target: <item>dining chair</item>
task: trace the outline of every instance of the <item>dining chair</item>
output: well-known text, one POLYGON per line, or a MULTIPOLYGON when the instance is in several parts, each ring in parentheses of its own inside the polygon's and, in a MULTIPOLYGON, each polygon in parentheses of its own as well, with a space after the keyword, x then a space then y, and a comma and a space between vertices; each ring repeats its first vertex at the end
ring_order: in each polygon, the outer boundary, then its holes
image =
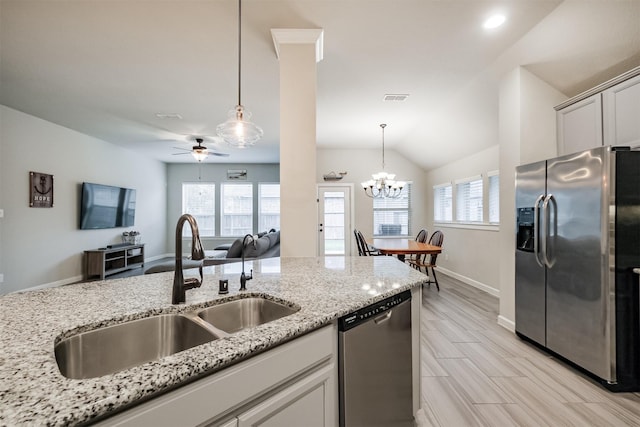
MULTIPOLYGON (((416 236, 415 239, 416 242, 424 243, 427 240, 428 234, 426 229, 421 229, 416 236)), ((419 257, 420 256, 416 254, 412 254, 405 257, 404 261, 408 263, 412 261, 416 261, 419 257)))
MULTIPOLYGON (((434 282, 439 292, 439 286, 435 272, 437 258, 438 254, 425 254, 414 261, 410 261, 410 265, 421 271, 423 267, 425 273, 428 277, 428 281, 424 283, 429 285, 434 282), (431 281, 431 275, 429 275, 429 268, 431 268, 433 279, 431 281)), ((439 229, 433 233, 429 239, 429 244, 442 247, 444 237, 443 233, 439 229)))
POLYGON ((384 255, 375 249, 371 248, 360 231, 354 228, 354 232, 358 246, 359 256, 375 256, 384 255))

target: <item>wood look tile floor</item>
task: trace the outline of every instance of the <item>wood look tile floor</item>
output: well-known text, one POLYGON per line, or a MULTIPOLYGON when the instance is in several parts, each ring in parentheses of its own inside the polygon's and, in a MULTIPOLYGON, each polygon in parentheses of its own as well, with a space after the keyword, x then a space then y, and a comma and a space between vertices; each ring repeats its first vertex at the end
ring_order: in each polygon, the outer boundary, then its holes
POLYGON ((419 426, 457 427, 472 426, 640 426, 640 393, 611 393, 580 372, 533 346, 497 324, 499 302, 497 298, 440 273, 438 277, 441 291, 437 292, 434 285, 423 287, 421 322, 422 345, 421 376, 421 392, 423 415, 420 419, 419 426))

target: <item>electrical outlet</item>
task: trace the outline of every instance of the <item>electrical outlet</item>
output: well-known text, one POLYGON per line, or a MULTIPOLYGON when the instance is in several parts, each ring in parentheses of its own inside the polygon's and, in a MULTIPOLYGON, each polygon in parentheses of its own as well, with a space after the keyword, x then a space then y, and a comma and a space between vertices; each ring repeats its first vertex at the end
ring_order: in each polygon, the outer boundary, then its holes
POLYGON ((3 218, 4 216, 4 209, 0 209, 0 218, 3 218))
POLYGON ((4 275, 0 273, 0 283, 3 283, 4 281, 4 275))
POLYGON ((445 261, 448 261, 449 259, 449 257, 447 253, 445 253, 445 261))

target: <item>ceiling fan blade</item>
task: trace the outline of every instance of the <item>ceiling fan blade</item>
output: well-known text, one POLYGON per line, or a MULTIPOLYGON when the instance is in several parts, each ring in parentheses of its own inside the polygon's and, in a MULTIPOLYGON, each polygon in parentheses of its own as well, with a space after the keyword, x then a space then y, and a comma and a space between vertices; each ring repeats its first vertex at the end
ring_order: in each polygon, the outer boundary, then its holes
POLYGON ((172 155, 182 155, 189 154, 192 152, 188 151, 187 152, 181 153, 172 153, 172 155))
POLYGON ((207 154, 210 155, 222 157, 227 157, 230 155, 227 153, 218 152, 208 151, 207 154))
POLYGON ((181 147, 172 147, 175 149, 181 150, 189 152, 193 151, 191 150, 193 149, 189 149, 181 147))

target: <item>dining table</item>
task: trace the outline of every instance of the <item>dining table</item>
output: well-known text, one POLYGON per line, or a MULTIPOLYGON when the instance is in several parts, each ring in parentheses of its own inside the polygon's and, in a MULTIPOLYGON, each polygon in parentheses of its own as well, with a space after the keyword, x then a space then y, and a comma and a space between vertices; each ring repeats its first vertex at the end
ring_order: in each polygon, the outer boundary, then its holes
POLYGON ((414 239, 408 238, 375 238, 368 241, 367 242, 370 246, 376 249, 381 253, 385 255, 396 255, 403 262, 406 255, 417 254, 423 255, 426 254, 438 254, 442 252, 441 246, 431 245, 431 244, 419 242, 414 239))

